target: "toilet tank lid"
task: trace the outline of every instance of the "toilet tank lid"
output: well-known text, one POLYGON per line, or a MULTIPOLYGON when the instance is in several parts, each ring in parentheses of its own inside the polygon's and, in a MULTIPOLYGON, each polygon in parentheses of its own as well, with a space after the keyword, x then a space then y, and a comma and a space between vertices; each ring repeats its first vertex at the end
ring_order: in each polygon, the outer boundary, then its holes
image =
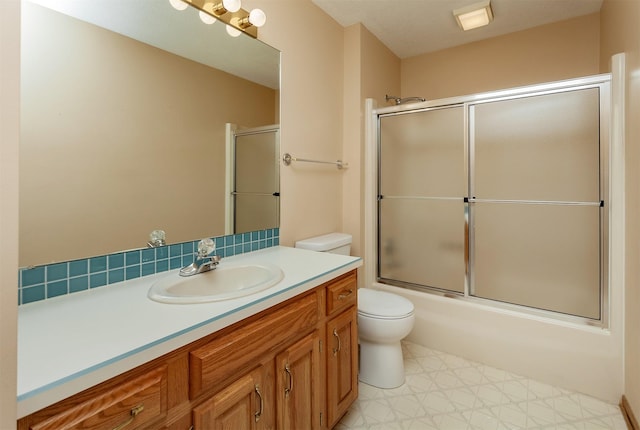
POLYGON ((298 248, 316 251, 326 251, 348 245, 352 244, 352 237, 350 234, 342 233, 330 233, 321 236, 313 237, 295 242, 295 247, 298 248))
POLYGON ((358 311, 369 315, 389 318, 390 317, 403 317, 414 312, 414 306, 412 302, 404 297, 388 292, 376 290, 369 288, 360 288, 358 291, 358 311))

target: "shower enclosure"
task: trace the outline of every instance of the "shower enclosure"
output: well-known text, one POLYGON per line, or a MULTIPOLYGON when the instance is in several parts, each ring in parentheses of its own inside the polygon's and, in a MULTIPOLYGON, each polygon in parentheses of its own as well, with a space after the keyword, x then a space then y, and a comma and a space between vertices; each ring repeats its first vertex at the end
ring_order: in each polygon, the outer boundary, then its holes
POLYGON ((379 282, 473 300, 490 301, 495 305, 582 320, 591 324, 606 325, 607 310, 608 214, 607 206, 608 170, 609 75, 574 80, 377 110, 376 118, 378 150, 377 231, 377 278, 379 282))

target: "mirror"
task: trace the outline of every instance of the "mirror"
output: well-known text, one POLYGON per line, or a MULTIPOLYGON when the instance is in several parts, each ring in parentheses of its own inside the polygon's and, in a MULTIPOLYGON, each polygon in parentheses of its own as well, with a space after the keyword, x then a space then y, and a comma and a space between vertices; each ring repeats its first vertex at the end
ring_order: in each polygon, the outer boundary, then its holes
MULTIPOLYGON (((235 124, 240 131, 279 123, 279 51, 250 36, 230 37, 221 21, 208 26, 199 20, 198 11, 190 7, 183 11, 174 10, 168 0, 23 0, 22 16, 20 194, 20 267, 38 265, 145 247, 152 230, 165 230, 168 244, 224 235, 227 213, 226 124, 235 124)), ((278 217, 265 229, 278 227, 278 217)))

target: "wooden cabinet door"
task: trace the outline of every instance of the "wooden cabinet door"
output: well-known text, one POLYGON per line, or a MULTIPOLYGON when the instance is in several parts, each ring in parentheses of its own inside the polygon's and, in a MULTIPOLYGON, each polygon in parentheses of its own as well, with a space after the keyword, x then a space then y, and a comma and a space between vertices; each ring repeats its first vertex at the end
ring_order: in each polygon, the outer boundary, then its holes
POLYGON ((318 429, 321 425, 321 395, 325 390, 321 387, 320 362, 321 358, 320 351, 320 340, 318 332, 315 331, 292 345, 276 356, 276 392, 277 428, 285 430, 312 429, 318 429))
POLYGON ((328 425, 330 429, 347 410, 357 397, 358 393, 358 354, 357 331, 357 308, 353 306, 327 323, 327 346, 326 350, 327 358, 327 395, 328 425))
POLYGON ((238 379, 206 401, 193 409, 193 430, 258 430, 272 428, 272 414, 268 409, 273 407, 273 391, 268 388, 272 386, 268 378, 273 379, 264 365, 238 379))

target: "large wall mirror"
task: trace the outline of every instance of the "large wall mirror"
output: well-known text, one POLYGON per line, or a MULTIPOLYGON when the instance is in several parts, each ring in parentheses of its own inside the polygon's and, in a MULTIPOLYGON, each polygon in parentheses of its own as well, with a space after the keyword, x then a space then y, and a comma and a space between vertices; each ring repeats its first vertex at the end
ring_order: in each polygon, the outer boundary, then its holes
MULTIPOLYGON (((209 26, 200 21, 196 9, 174 10, 168 0, 23 0, 22 17, 20 187, 20 267, 38 265, 145 247, 151 230, 164 229, 168 244, 227 234, 225 227, 228 175, 228 130, 231 123, 236 130, 275 126, 279 123, 279 51, 244 34, 231 38, 221 21, 209 26)), ((277 179, 278 151, 276 147, 273 163, 277 179)), ((278 227, 277 216, 263 227, 278 227)))

